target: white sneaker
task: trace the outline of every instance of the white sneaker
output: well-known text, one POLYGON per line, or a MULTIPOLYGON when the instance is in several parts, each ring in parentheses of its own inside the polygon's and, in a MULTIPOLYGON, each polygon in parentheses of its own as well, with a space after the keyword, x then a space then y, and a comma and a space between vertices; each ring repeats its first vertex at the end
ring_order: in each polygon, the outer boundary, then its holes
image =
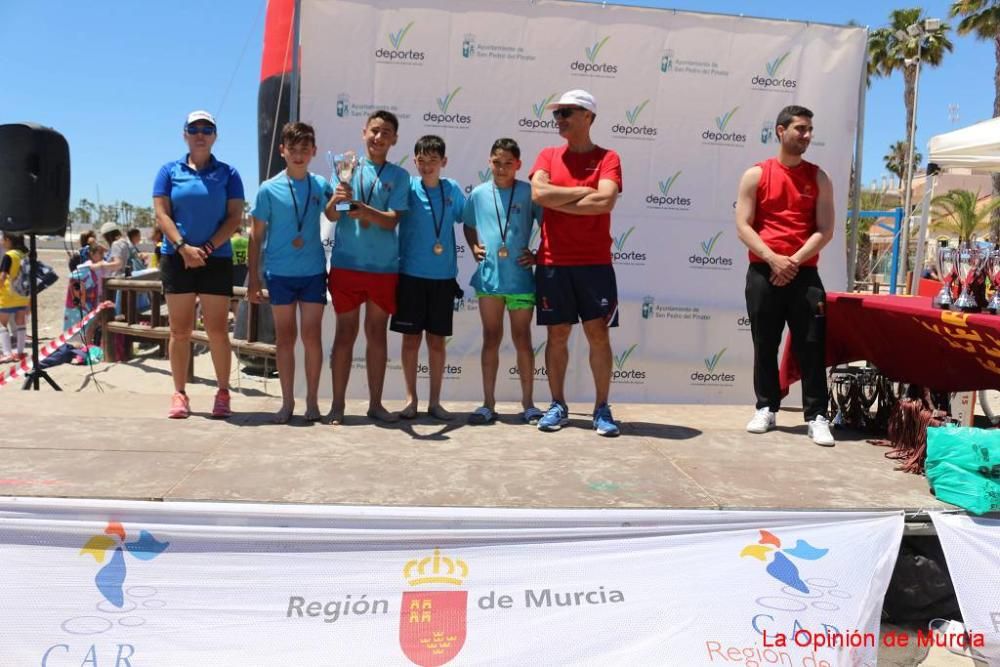
POLYGON ((764 407, 757 410, 752 418, 748 423, 746 427, 747 432, 760 434, 765 433, 775 427, 776 423, 776 414, 767 407, 764 407))
POLYGON ((834 446, 835 441, 831 432, 829 422, 825 416, 821 415, 817 415, 812 421, 808 422, 808 434, 815 444, 822 446, 834 446))

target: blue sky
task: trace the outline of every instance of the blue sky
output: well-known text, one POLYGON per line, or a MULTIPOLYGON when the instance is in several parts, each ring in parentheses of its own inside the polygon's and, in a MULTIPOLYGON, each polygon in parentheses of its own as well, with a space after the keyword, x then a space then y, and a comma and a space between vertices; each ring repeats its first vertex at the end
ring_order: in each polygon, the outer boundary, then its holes
MULTIPOLYGON (((215 153, 240 169, 250 195, 256 191, 257 159, 256 133, 257 101, 265 0, 185 0, 113 2, 109 0, 0 0, 0 122, 33 121, 59 129, 69 140, 72 160, 72 206, 81 198, 108 203, 118 199, 149 206, 152 179, 161 164, 184 153, 180 126, 186 113, 195 107, 213 110, 221 126, 215 153)), ((994 57, 991 44, 952 34, 955 49, 939 68, 922 71, 918 120, 918 146, 923 150, 930 136, 992 116, 994 57), (958 122, 949 119, 949 105, 958 105, 958 122)), ((854 21, 875 28, 884 24, 891 9, 909 5, 859 0, 806 3, 722 0, 649 0, 627 4, 831 23, 854 21)), ((868 92, 862 177, 866 185, 885 174, 882 157, 891 143, 906 136, 900 74, 888 79, 876 79, 868 92)), ((935 0, 922 3, 928 15, 946 18, 950 2, 935 0)))

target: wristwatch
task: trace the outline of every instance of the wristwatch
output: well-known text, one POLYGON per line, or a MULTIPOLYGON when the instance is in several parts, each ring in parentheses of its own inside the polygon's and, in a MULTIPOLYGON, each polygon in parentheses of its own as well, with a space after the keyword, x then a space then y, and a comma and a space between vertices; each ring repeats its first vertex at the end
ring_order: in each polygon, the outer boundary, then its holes
POLYGON ((186 244, 187 246, 187 242, 183 237, 179 242, 174 245, 175 251, 180 251, 186 244))

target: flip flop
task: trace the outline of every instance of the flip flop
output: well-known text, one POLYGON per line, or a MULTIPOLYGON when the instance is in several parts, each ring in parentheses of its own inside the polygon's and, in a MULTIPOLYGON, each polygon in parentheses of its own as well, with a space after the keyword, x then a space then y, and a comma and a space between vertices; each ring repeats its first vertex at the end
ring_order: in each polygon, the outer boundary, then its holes
POLYGON ((536 407, 532 406, 523 411, 521 415, 522 420, 527 424, 536 425, 538 422, 544 415, 543 411, 536 407))
POLYGON ((492 423, 496 418, 496 412, 485 406, 481 406, 469 415, 468 422, 469 424, 478 425, 484 425, 492 423))

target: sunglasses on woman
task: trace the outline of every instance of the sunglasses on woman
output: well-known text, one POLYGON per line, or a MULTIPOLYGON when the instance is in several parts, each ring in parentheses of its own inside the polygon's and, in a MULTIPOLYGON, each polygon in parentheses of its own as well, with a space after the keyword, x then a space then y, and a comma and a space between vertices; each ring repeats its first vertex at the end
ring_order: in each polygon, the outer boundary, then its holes
POLYGON ((585 109, 578 107, 569 107, 565 108, 560 108, 553 110, 552 114, 555 119, 565 119, 570 117, 574 112, 579 111, 584 111, 585 109))
POLYGON ((212 126, 195 126, 191 125, 186 127, 186 133, 193 136, 196 135, 201 134, 209 136, 215 134, 216 128, 212 126))

